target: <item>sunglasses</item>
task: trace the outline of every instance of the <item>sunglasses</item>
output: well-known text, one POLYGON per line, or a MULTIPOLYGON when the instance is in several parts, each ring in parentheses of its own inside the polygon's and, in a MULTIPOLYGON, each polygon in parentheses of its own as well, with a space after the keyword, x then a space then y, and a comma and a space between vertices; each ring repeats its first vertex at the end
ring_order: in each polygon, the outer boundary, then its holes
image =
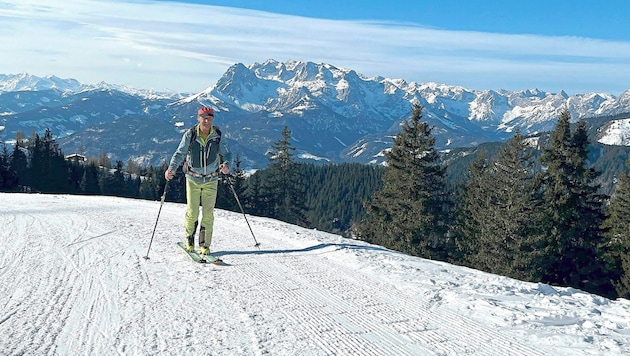
POLYGON ((201 115, 197 116, 203 119, 211 119, 215 116, 211 115, 208 115, 206 114, 205 115, 201 115))

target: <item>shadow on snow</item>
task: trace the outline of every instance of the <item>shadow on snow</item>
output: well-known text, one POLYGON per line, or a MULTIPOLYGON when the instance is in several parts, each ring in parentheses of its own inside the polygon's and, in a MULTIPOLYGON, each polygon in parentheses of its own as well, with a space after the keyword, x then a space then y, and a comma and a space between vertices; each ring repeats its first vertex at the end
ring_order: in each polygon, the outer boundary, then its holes
POLYGON ((327 253, 345 249, 352 250, 352 249, 365 250, 390 251, 382 247, 361 245, 347 243, 323 243, 299 249, 280 249, 266 250, 262 249, 254 250, 228 251, 214 251, 212 255, 219 257, 234 255, 267 255, 290 254, 297 253, 295 254, 317 251, 320 253, 327 253), (330 250, 325 250, 329 248, 333 248, 330 250))

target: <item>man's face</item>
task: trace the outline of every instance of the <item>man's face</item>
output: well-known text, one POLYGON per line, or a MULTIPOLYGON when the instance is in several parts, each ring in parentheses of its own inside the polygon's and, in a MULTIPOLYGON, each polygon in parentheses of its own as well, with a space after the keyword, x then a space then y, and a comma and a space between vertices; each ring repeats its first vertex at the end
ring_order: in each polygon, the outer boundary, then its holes
POLYGON ((202 128, 209 128, 212 126, 213 122, 213 115, 207 114, 201 114, 203 115, 198 115, 198 121, 202 128))

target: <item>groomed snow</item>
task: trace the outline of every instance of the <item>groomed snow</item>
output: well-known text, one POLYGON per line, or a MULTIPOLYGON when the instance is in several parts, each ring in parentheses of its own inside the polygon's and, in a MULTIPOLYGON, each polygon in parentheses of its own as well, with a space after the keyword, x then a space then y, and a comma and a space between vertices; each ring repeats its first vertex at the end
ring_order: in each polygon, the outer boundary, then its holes
POLYGON ((1 193, 0 202, 1 241, 0 268, 0 354, 120 355, 435 355, 630 355, 630 301, 613 301, 574 289, 524 282, 438 262, 411 257, 368 244, 268 219, 248 216, 261 250, 256 249, 242 214, 217 210, 213 250, 227 262, 227 266, 194 264, 175 244, 182 236, 184 204, 164 203, 148 260, 144 260, 159 209, 160 202, 106 197, 1 193))

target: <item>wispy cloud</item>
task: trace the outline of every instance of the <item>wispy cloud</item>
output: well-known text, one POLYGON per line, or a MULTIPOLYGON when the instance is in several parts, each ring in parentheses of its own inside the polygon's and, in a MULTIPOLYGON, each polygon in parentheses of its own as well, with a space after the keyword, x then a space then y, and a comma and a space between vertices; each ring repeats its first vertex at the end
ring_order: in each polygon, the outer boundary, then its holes
POLYGON ((549 91, 565 90, 570 93, 601 91, 617 94, 630 87, 630 43, 574 37, 553 37, 453 31, 422 27, 418 24, 365 21, 340 21, 299 17, 232 8, 166 2, 71 0, 53 2, 45 0, 4 0, 0 5, 0 46, 4 51, 0 72, 7 74, 25 72, 40 75, 52 74, 89 83, 103 81, 143 88, 192 92, 212 86, 231 64, 261 62, 271 58, 282 61, 295 60, 321 62, 352 69, 368 76, 384 76, 419 82, 432 81, 478 89, 523 89, 536 87, 549 91))

